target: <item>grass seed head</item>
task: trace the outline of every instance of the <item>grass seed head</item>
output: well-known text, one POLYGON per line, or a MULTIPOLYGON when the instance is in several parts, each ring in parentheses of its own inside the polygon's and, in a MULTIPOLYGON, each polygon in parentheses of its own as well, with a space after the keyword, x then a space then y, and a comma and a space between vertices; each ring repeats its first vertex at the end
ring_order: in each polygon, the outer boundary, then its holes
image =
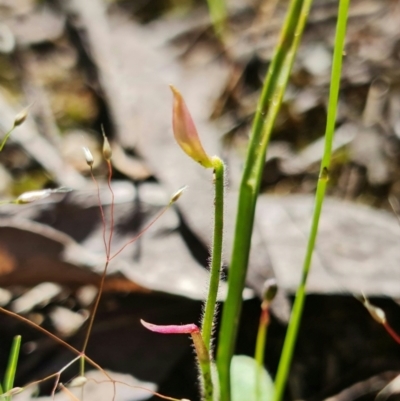
POLYGON ((175 202, 181 197, 182 193, 186 190, 188 186, 184 186, 181 188, 176 192, 175 192, 171 198, 170 203, 174 203, 175 202))
POLYGON ((112 150, 109 142, 104 131, 104 129, 102 126, 103 144, 103 148, 102 150, 104 159, 108 162, 111 160, 112 156, 112 150))
POLYGON ((14 127, 17 127, 23 124, 25 121, 28 115, 28 108, 25 108, 16 115, 14 121, 14 127))
POLYGON ((41 190, 31 191, 25 192, 18 196, 18 197, 15 202, 17 204, 26 204, 30 203, 47 198, 52 192, 52 191, 48 189, 43 189, 45 190, 41 190))
POLYGON ((91 166, 92 168, 94 161, 94 159, 92 154, 88 147, 82 147, 82 151, 83 150, 86 162, 90 168, 91 166))
POLYGON ((77 376, 69 383, 68 387, 72 388, 73 387, 81 387, 87 383, 87 378, 84 376, 77 376))

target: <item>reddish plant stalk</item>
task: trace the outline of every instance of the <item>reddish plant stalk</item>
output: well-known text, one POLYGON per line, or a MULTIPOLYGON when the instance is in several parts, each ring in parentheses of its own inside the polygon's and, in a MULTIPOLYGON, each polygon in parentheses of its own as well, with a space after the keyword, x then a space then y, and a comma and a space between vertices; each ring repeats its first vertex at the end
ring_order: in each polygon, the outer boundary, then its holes
MULTIPOLYGON (((91 312, 90 317, 88 328, 85 337, 84 343, 82 349, 83 354, 86 350, 95 319, 102 294, 109 264, 110 259, 111 247, 111 243, 113 234, 114 226, 114 204, 115 200, 114 193, 111 186, 112 172, 112 166, 110 160, 107 160, 108 170, 108 187, 112 196, 111 201, 111 222, 109 232, 110 232, 107 246, 106 235, 107 228, 105 216, 100 196, 99 186, 92 173, 93 178, 96 182, 98 190, 98 197, 99 207, 101 212, 103 224, 103 238, 105 246, 106 256, 106 261, 101 278, 99 288, 97 293, 95 302, 91 312)), ((83 375, 84 363, 82 363, 81 370, 81 375, 83 375)), ((92 167, 90 167, 91 171, 92 172, 92 167)))
POLYGON ((104 246, 107 254, 107 250, 106 231, 106 223, 105 216, 101 200, 100 193, 100 188, 98 183, 94 176, 92 166, 90 166, 90 174, 93 181, 96 187, 99 207, 100 212, 102 221, 102 226, 103 226, 102 230, 102 234, 104 246))
POLYGON ((400 344, 400 337, 388 323, 387 320, 384 324, 383 322, 383 326, 388 333, 394 340, 395 341, 399 344, 400 344))
POLYGON ((111 250, 111 246, 114 228, 114 212, 115 196, 111 185, 112 175, 112 168, 111 161, 107 159, 108 173, 108 187, 111 194, 111 204, 110 219, 111 217, 110 231, 108 243, 107 256, 107 261, 111 260, 110 259, 111 250))

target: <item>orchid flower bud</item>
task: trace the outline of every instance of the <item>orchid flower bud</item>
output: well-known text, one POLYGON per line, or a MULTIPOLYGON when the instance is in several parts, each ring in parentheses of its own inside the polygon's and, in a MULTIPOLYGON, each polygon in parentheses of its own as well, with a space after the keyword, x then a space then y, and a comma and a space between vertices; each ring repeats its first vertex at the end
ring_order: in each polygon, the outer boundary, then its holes
POLYGON ((170 87, 173 93, 174 100, 173 105, 173 131, 176 140, 186 154, 206 168, 212 168, 213 164, 212 160, 206 153, 201 143, 193 120, 180 92, 176 88, 171 85, 170 87))
POLYGON ((198 359, 200 363, 209 362, 209 354, 204 342, 201 332, 199 328, 196 324, 174 325, 156 325, 145 321, 141 319, 140 321, 143 326, 147 329, 153 332, 164 334, 190 334, 192 338, 193 344, 195 348, 198 359))
POLYGON ((199 333, 200 331, 197 325, 193 324, 179 325, 157 325, 150 323, 147 322, 141 319, 140 321, 143 326, 149 330, 155 332, 163 334, 188 334, 199 333))

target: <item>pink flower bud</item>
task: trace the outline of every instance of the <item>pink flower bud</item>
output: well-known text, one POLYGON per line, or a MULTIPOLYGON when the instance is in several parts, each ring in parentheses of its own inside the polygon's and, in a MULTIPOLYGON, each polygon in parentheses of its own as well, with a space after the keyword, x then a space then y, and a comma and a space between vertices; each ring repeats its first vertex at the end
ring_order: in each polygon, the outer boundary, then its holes
POLYGON ((209 354, 201 334, 200 330, 198 326, 194 324, 178 325, 156 325, 140 320, 142 325, 149 330, 153 332, 164 334, 190 334, 193 342, 198 359, 200 363, 210 363, 209 354))
POLYGON ((144 320, 140 320, 142 325, 149 330, 155 332, 163 334, 188 334, 199 333, 199 328, 195 324, 179 325, 157 325, 146 322, 144 320))
POLYGON ((186 154, 206 168, 212 168, 213 164, 211 158, 206 153, 201 144, 196 128, 189 111, 179 91, 171 85, 170 87, 173 93, 174 100, 173 105, 173 131, 176 140, 186 154))

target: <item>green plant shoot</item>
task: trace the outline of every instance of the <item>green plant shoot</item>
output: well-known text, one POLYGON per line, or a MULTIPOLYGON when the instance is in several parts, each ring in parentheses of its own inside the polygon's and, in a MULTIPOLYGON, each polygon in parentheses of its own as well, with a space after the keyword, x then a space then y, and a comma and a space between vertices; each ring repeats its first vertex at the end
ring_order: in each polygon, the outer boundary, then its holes
MULTIPOLYGON (((12 345, 6 370, 5 376, 3 382, 3 388, 0 384, 0 394, 7 393, 12 389, 14 385, 14 381, 17 367, 20 348, 21 340, 21 336, 18 335, 14 337, 12 345)), ((5 401, 11 401, 11 396, 7 396, 5 401)))
POLYGON ((292 0, 290 4, 280 38, 266 78, 253 122, 250 141, 240 188, 238 208, 233 248, 228 283, 228 294, 223 310, 221 329, 219 335, 219 344, 217 352, 217 363, 221 392, 221 401, 230 401, 230 365, 235 346, 242 302, 242 293, 244 286, 249 256, 256 203, 268 144, 277 115, 283 98, 297 50, 309 12, 312 0, 292 0))
POLYGON ((349 5, 349 0, 340 0, 334 50, 329 99, 327 121, 325 135, 325 144, 323 157, 321 163, 320 172, 317 186, 314 210, 305 258, 303 266, 301 282, 298 288, 283 348, 275 382, 275 392, 274 401, 279 401, 282 399, 290 368, 303 310, 306 293, 306 283, 310 268, 318 230, 319 220, 325 195, 327 184, 329 177, 329 171, 335 126, 340 83, 341 72, 349 5))

